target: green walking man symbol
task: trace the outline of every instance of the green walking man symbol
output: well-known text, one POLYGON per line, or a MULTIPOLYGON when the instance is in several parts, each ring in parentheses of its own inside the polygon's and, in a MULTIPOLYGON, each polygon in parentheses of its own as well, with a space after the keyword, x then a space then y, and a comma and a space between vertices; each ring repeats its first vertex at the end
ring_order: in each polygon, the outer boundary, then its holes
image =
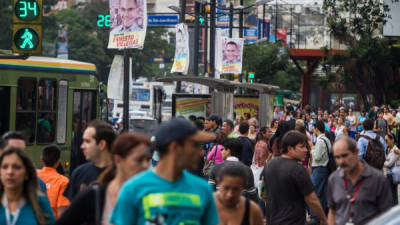
POLYGON ((31 32, 27 29, 25 29, 25 31, 23 35, 22 34, 21 39, 25 39, 24 40, 20 47, 21 49, 25 48, 25 47, 28 43, 29 47, 29 49, 32 49, 34 46, 32 42, 33 36, 31 32))

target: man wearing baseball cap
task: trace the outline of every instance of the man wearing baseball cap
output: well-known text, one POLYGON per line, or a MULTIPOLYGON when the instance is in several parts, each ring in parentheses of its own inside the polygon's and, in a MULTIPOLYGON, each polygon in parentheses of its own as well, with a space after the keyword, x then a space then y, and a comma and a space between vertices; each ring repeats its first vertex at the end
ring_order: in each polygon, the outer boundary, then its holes
POLYGON ((130 179, 122 186, 117 203, 114 209, 110 222, 115 225, 168 224, 191 224, 214 225, 219 223, 218 215, 213 197, 211 188, 206 181, 201 178, 191 174, 186 170, 193 170, 197 166, 200 159, 200 144, 214 139, 214 135, 210 133, 199 131, 188 121, 182 118, 174 118, 160 126, 155 135, 155 141, 156 147, 160 155, 160 160, 153 170, 150 169, 130 179))

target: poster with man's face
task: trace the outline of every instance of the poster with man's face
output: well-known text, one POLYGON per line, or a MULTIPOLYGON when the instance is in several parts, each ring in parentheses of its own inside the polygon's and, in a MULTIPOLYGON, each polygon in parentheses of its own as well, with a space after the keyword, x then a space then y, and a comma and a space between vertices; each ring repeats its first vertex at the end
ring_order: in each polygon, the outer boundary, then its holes
POLYGON ((171 72, 179 72, 185 74, 187 74, 189 66, 189 38, 188 29, 187 25, 183 24, 178 24, 176 27, 176 48, 175 52, 174 63, 172 67, 171 72))
POLYGON ((109 39, 108 48, 116 48, 120 49, 127 48, 143 48, 145 37, 147 25, 147 4, 146 0, 110 0, 110 23, 111 23, 109 39))
POLYGON ((243 43, 243 39, 241 38, 232 38, 222 37, 222 43, 221 41, 222 47, 222 64, 221 73, 241 73, 242 71, 242 63, 243 43))

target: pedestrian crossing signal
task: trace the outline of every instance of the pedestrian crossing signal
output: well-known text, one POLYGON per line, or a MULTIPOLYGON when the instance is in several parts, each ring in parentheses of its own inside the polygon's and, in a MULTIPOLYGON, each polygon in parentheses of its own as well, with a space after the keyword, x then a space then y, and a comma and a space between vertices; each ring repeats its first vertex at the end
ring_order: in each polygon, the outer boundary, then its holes
POLYGON ((248 75, 248 83, 249 83, 253 84, 255 79, 255 73, 253 72, 249 72, 248 75))
POLYGON ((42 30, 43 0, 14 0, 13 15, 13 32, 12 49, 14 53, 35 54, 41 53, 42 49, 41 38, 42 40, 42 30))

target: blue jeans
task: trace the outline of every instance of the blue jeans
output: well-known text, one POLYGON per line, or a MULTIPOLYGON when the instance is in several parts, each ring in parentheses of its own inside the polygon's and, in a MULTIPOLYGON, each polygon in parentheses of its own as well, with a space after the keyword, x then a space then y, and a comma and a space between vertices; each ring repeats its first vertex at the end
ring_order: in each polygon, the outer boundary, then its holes
MULTIPOLYGON (((328 171, 327 167, 313 167, 312 170, 312 182, 314 186, 316 194, 320 201, 322 208, 326 214, 327 210, 326 193, 327 182, 328 180, 328 171)), ((310 214, 311 215, 311 219, 318 221, 318 219, 314 214, 312 211, 310 214)))
POLYGON ((398 185, 393 183, 393 179, 392 174, 387 174, 387 178, 390 184, 392 192, 394 203, 394 205, 397 205, 398 203, 398 191, 397 187, 398 185))

